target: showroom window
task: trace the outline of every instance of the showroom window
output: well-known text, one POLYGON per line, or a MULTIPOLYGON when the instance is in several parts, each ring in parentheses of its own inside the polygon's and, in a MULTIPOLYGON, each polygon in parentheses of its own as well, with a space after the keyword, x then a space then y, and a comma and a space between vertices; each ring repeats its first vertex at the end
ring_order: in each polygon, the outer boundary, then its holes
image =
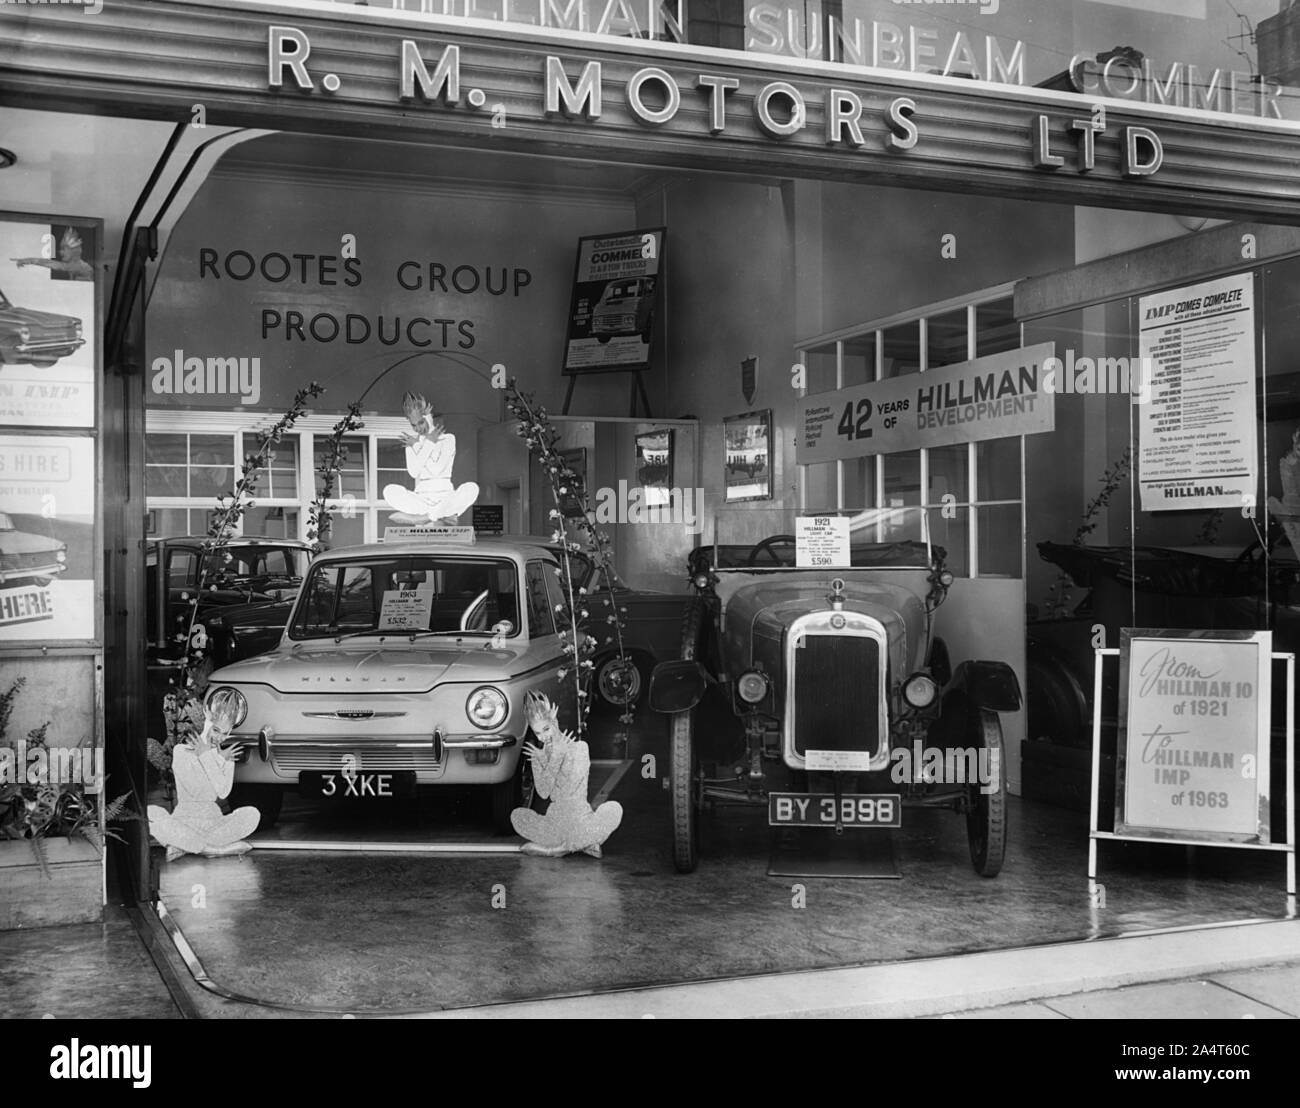
MULTIPOLYGON (((1023 534, 1023 441, 1020 437, 928 448, 807 465, 802 468, 802 503, 807 510, 923 505, 928 511, 932 540, 947 550, 947 566, 960 577, 1022 577, 1023 544, 1004 541, 1008 534, 1023 534)), ((799 352, 807 371, 807 396, 933 369, 1021 347, 1021 330, 1015 319, 1009 285, 809 341, 799 352)))
MULTIPOLYGON (((235 462, 256 450, 262 428, 248 428, 248 419, 229 412, 150 410, 147 414, 146 457, 147 533, 159 537, 206 533, 217 509, 217 497, 231 492, 239 472, 235 462)), ((399 432, 407 427, 406 419, 369 417, 365 433, 345 437, 334 471, 331 499, 331 545, 340 546, 380 540, 390 512, 381 497, 384 484, 411 484, 399 432)), ((236 533, 247 536, 305 539, 309 521, 307 507, 320 490, 334 417, 313 415, 300 420, 294 433, 285 435, 273 450, 269 463, 257 476, 250 491, 252 505, 245 509, 236 533)))

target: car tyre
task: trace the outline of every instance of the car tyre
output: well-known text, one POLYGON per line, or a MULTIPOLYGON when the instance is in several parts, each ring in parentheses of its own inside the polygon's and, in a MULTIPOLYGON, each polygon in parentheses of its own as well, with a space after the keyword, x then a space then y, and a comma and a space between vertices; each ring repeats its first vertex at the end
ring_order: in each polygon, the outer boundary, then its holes
MULTIPOLYGON (((698 865, 702 787, 698 749, 694 736, 694 709, 672 714, 670 718, 670 774, 673 830, 673 860, 678 873, 692 873, 698 865)), ((683 624, 681 656, 684 660, 698 659, 702 653, 705 620, 707 615, 703 602, 693 598, 688 605, 683 624)))
POLYGON ((237 784, 232 787, 229 797, 231 811, 241 807, 251 806, 257 809, 260 817, 257 830, 266 830, 274 826, 278 820, 281 812, 283 800, 283 791, 280 787, 272 785, 241 785, 237 784))
POLYGON ((967 813, 967 829, 970 854, 974 870, 983 877, 996 877, 1004 862, 1007 833, 1006 769, 1001 724, 996 712, 978 708, 974 723, 976 748, 989 750, 989 763, 995 774, 996 790, 985 792, 978 781, 969 785, 969 805, 967 813))
POLYGON ((530 760, 521 753, 514 775, 507 781, 491 786, 491 814, 494 828, 498 834, 514 834, 514 829, 511 817, 514 810, 520 807, 542 812, 547 804, 538 797, 533 779, 530 760))

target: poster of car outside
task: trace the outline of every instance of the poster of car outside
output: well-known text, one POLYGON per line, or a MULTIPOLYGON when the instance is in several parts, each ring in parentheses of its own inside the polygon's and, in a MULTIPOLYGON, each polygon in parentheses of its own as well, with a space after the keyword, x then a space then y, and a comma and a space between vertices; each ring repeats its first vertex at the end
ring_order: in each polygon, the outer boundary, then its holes
POLYGON ((729 503, 751 500, 768 499, 772 498, 771 444, 771 409, 724 418, 723 424, 725 463, 725 501, 729 503))
POLYGON ((99 246, 98 223, 86 220, 65 220, 0 213, 0 424, 15 426, 89 427, 94 426, 96 346, 96 262, 99 246))
POLYGON ((0 435, 0 644, 58 640, 93 640, 96 636, 94 500, 96 484, 94 439, 87 437, 22 435, 0 435))
POLYGON ((664 429, 636 435, 636 482, 643 490, 643 501, 646 506, 664 506, 670 504, 673 473, 673 429, 664 429))
POLYGON ((564 374, 640 369, 649 365, 654 321, 658 305, 665 228, 658 228, 583 238, 579 240, 563 367, 564 374))

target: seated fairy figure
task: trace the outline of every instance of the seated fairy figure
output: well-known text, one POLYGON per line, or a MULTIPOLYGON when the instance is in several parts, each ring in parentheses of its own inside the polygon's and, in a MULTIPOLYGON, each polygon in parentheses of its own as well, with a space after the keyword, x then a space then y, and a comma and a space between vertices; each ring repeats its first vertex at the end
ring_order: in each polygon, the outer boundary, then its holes
POLYGON ((158 805, 148 805, 149 833, 167 848, 167 859, 172 860, 186 853, 218 856, 243 854, 253 848, 245 839, 258 827, 260 816, 256 807, 246 806, 224 815, 216 801, 229 795, 234 777, 234 749, 223 750, 221 744, 235 723, 233 705, 221 704, 206 708, 203 729, 187 741, 176 744, 172 752, 172 766, 178 802, 170 813, 158 805))
POLYGON ((510 819, 517 833, 529 841, 522 848, 523 853, 553 857, 580 851, 598 858, 602 856, 601 845, 622 821, 622 807, 618 802, 606 801, 593 811, 587 800, 590 758, 587 744, 561 729, 558 724, 556 707, 546 696, 533 692, 526 697, 525 712, 532 733, 543 745, 525 745, 524 755, 529 757, 537 794, 551 802, 545 815, 524 808, 514 809, 510 819))
POLYGON ((396 512, 391 521, 406 524, 442 523, 454 525, 461 514, 476 500, 480 488, 473 481, 454 487, 451 478, 456 451, 455 436, 446 432, 442 421, 430 404, 421 394, 407 392, 403 399, 403 410, 415 433, 402 435, 408 473, 416 480, 414 491, 397 484, 388 484, 383 491, 384 500, 396 512))

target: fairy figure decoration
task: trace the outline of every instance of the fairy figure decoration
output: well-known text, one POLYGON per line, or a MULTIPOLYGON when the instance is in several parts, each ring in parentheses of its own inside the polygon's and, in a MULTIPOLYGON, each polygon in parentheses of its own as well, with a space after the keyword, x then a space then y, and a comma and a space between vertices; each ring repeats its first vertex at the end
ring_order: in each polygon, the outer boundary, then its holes
POLYGON ((403 399, 403 410, 414 431, 403 436, 408 474, 415 479, 414 491, 393 483, 384 487, 383 498, 394 511, 392 522, 406 524, 440 523, 454 525, 459 517, 478 498, 479 486, 471 481, 455 487, 451 479, 456 452, 456 436, 447 432, 441 418, 422 394, 407 392, 403 399))

